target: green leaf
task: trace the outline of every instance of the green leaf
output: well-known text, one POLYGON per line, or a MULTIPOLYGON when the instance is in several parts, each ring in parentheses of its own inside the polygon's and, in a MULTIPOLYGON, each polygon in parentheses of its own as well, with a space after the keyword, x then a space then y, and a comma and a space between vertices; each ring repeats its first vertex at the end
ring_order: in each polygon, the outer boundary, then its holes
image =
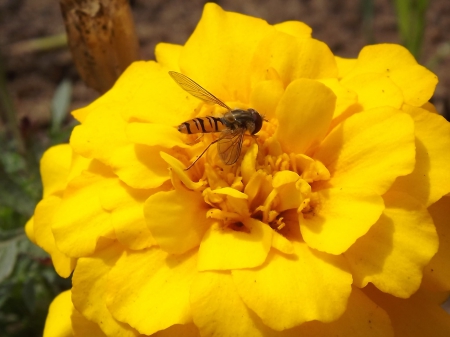
POLYGON ((0 283, 4 280, 12 273, 17 257, 17 241, 14 239, 6 241, 0 243, 0 283))
POLYGON ((64 79, 58 86, 53 97, 51 104, 52 121, 52 125, 51 132, 54 133, 58 132, 65 117, 67 116, 71 99, 72 91, 72 85, 69 79, 64 79))

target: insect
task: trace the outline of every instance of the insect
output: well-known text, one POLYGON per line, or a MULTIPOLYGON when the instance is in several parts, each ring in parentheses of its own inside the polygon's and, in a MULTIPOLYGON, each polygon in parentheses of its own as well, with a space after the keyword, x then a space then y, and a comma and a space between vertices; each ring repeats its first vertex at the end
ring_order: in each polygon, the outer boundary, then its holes
POLYGON ((178 72, 170 71, 169 74, 181 88, 193 96, 198 98, 208 103, 217 104, 228 110, 222 117, 216 117, 210 116, 194 118, 183 123, 178 126, 178 131, 185 134, 210 133, 221 132, 219 138, 210 143, 189 167, 184 170, 189 170, 213 144, 217 143, 218 153, 223 162, 227 165, 231 165, 237 162, 240 155, 245 132, 248 131, 251 135, 255 135, 261 129, 264 119, 256 110, 252 109, 243 110, 241 109, 232 109, 215 96, 188 77, 178 72))

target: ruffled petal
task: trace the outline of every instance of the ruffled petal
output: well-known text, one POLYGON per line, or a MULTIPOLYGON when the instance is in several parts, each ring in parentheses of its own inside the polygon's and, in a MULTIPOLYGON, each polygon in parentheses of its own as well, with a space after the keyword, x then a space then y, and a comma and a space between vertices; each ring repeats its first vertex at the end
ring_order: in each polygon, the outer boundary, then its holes
POLYGON ((67 185, 69 172, 72 160, 72 150, 69 144, 63 144, 61 145, 53 146, 43 154, 40 164, 40 170, 42 178, 43 188, 43 196, 44 198, 50 195, 57 194, 61 194, 61 193, 67 185))
POLYGON ((423 273, 424 273, 422 285, 434 291, 450 291, 450 229, 448 217, 449 217, 450 203, 450 195, 442 198, 427 209, 429 211, 433 219, 439 239, 439 248, 437 253, 431 260, 429 264, 425 267, 423 273))
POLYGON ((110 169, 97 162, 91 166, 90 171, 86 171, 69 183, 66 189, 60 205, 53 217, 52 225, 52 229, 58 249, 70 257, 80 257, 89 255, 93 253, 97 242, 100 237, 114 237, 114 230, 111 223, 110 217, 110 213, 103 209, 100 202, 100 196, 105 188, 110 184, 113 179, 110 169))
POLYGON ((313 251, 304 244, 295 242, 295 255, 288 255, 281 254, 274 250, 270 252, 267 261, 261 267, 254 269, 232 270, 233 279, 239 294, 248 307, 254 311, 262 320, 264 324, 275 330, 280 331, 294 327, 308 321, 318 320, 324 322, 330 322, 336 320, 344 313, 351 290, 352 277, 347 268, 343 258, 313 251))
POLYGON ((239 296, 236 287, 230 274, 226 272, 219 272, 208 271, 198 273, 192 283, 190 294, 190 298, 193 317, 194 322, 199 329, 202 336, 247 336, 251 337, 256 336, 265 336, 259 328, 262 324, 253 318, 254 314, 248 309, 239 296))
POLYGON ((156 247, 146 250, 135 252, 127 252, 113 267, 109 275, 109 279, 107 304, 110 311, 117 320, 128 324, 143 334, 149 335, 177 324, 185 324, 192 321, 189 299, 189 290, 196 273, 197 255, 193 252, 182 255, 170 255, 156 247))
MULTIPOLYGON (((335 187, 346 186, 359 187, 374 191, 380 195, 387 191, 397 177, 409 174, 414 169, 415 159, 414 125, 410 116, 395 109, 386 107, 371 110, 351 116, 331 132, 322 143, 313 158, 319 160, 327 167, 331 174, 331 179, 322 184, 326 185, 330 184, 335 187)), ((316 186, 320 186, 322 182, 318 182, 316 186)))
POLYGON ((349 298, 346 310, 343 315, 339 317, 336 321, 325 323, 317 321, 307 322, 296 328, 286 331, 286 334, 280 334, 280 337, 296 336, 307 337, 353 336, 376 337, 394 337, 394 334, 389 317, 385 311, 367 297, 363 292, 354 287, 349 298))
POLYGON ((333 54, 325 43, 311 38, 299 38, 279 31, 275 31, 262 39, 254 55, 252 63, 252 75, 253 81, 258 81, 267 79, 269 69, 275 72, 279 76, 285 87, 297 79, 304 78, 314 79, 333 78, 337 77, 338 71, 333 54))
POLYGON ((115 178, 108 187, 106 187, 100 197, 100 200, 103 208, 111 213, 111 222, 115 232, 117 240, 126 247, 136 250, 147 248, 157 244, 156 243, 145 221, 144 212, 144 204, 147 198, 159 190, 138 190, 129 187, 115 178))
POLYGON ((60 251, 56 245, 52 229, 53 216, 60 206, 61 200, 58 196, 50 196, 40 201, 35 210, 34 223, 34 231, 37 244, 48 253, 49 253, 56 271, 61 277, 69 277, 76 265, 76 259, 70 257, 60 251))
POLYGON ((252 73, 250 65, 258 45, 262 38, 274 29, 263 20, 236 13, 223 11, 219 6, 213 3, 207 3, 204 8, 203 14, 195 30, 185 45, 181 54, 180 67, 183 72, 209 91, 222 100, 248 102, 250 94, 250 80, 252 73))
POLYGON ((421 106, 428 101, 431 97, 438 81, 437 76, 422 66, 418 65, 414 58, 408 50, 400 45, 390 44, 379 44, 364 47, 359 54, 356 65, 346 76, 346 79, 359 74, 372 72, 382 74, 389 77, 402 91, 405 103, 415 106, 421 106))
POLYGON ((72 330, 72 326, 70 318, 73 308, 71 300, 71 294, 70 290, 60 293, 55 299, 54 299, 49 308, 49 312, 46 319, 43 337, 70 337, 74 336, 72 330))
POLYGON ((364 235, 379 218, 384 208, 383 199, 377 194, 369 190, 358 188, 346 187, 336 188, 324 189, 317 192, 316 199, 312 202, 317 203, 310 212, 300 213, 299 218, 300 227, 302 235, 306 243, 312 248, 332 254, 340 254, 344 252, 359 238, 364 235))
POLYGON ((287 21, 280 23, 276 24, 273 26, 276 30, 296 37, 303 38, 311 37, 312 29, 312 28, 305 24, 305 23, 297 21, 287 21))
POLYGON ((113 318, 106 305, 106 291, 108 284, 108 273, 115 264, 123 252, 122 246, 116 244, 112 244, 107 248, 99 252, 88 258, 81 258, 78 260, 77 267, 74 273, 72 281, 72 300, 75 308, 87 319, 97 324, 107 336, 128 337, 132 337, 140 335, 136 331, 126 324, 119 322, 113 318))
POLYGON ((403 193, 389 192, 383 196, 385 203, 385 209, 382 216, 366 235, 359 239, 345 254, 351 268, 355 285, 362 288, 370 282, 383 292, 402 298, 406 298, 412 295, 419 288, 422 278, 422 271, 436 252, 438 248, 438 239, 432 219, 425 208, 416 200, 403 193))
POLYGON ((204 201, 201 194, 193 192, 181 190, 176 190, 172 191, 164 191, 158 192, 152 195, 146 200, 144 208, 144 213, 147 224, 155 240, 161 248, 169 253, 176 254, 181 254, 199 245, 206 230, 212 223, 212 219, 207 219, 206 214, 209 207, 204 201))
POLYGON ((392 188, 402 191, 409 194, 420 201, 427 206, 431 205, 442 197, 450 192, 450 157, 449 153, 450 145, 450 123, 445 120, 442 116, 432 113, 420 108, 408 107, 405 106, 404 109, 410 114, 414 121, 416 150, 416 164, 412 173, 406 176, 397 178, 392 188))
POLYGON ((305 79, 300 79, 293 82, 288 86, 281 99, 278 105, 276 113, 279 123, 276 136, 282 145, 285 152, 303 153, 310 147, 318 144, 324 137, 328 131, 335 107, 336 97, 331 90, 321 83, 313 80, 305 79))
POLYGON ((390 318, 395 336, 422 337, 426 336, 441 337, 447 337, 450 333, 450 315, 436 303, 431 300, 423 293, 419 291, 408 299, 400 299, 381 292, 371 287, 367 287, 363 290, 373 301, 386 311, 390 318))
POLYGON ((224 270, 255 267, 261 265, 265 260, 270 249, 272 241, 272 229, 264 223, 254 219, 248 219, 243 223, 249 230, 249 232, 243 231, 236 231, 229 228, 223 228, 220 223, 213 224, 204 236, 199 249, 198 269, 201 271, 208 270, 224 270))
POLYGON ((165 43, 158 43, 155 48, 155 56, 158 63, 159 64, 168 69, 179 72, 180 71, 179 66, 179 60, 183 47, 183 46, 175 44, 165 43))
POLYGON ((73 337, 87 337, 85 336, 94 337, 108 337, 103 332, 98 325, 93 322, 88 320, 80 313, 75 309, 74 309, 72 313, 71 318, 73 333, 73 337))

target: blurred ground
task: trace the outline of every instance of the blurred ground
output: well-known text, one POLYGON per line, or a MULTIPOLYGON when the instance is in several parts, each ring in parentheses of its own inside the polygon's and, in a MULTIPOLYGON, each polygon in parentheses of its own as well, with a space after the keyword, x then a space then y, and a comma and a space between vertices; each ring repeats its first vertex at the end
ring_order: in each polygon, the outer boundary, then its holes
MULTIPOLYGON (((0 50, 9 90, 22 123, 38 128, 48 125, 50 118, 50 103, 56 87, 64 78, 69 78, 74 86, 70 110, 86 105, 98 96, 95 92, 85 86, 78 76, 68 49, 64 47, 47 51, 25 52, 17 48, 18 43, 30 39, 64 33, 64 27, 58 3, 54 0, 0 0, 0 50)), ((225 9, 263 18, 272 24, 288 20, 298 20, 303 21, 312 27, 314 37, 327 43, 335 54, 345 57, 356 57, 360 49, 367 44, 377 42, 400 42, 397 32, 395 12, 391 1, 385 0, 375 1, 373 16, 364 18, 362 5, 363 1, 341 0, 343 1, 307 0, 262 1, 254 0, 239 1, 235 0, 222 0, 216 2, 225 9)), ((178 0, 136 0, 131 3, 141 47, 141 54, 143 59, 154 59, 154 47, 159 42, 184 43, 195 27, 200 17, 205 1, 195 0, 188 1, 178 0)), ((450 104, 450 54, 435 63, 438 51, 444 44, 450 42, 450 0, 433 0, 430 4, 427 16, 423 54, 418 62, 432 67, 440 81, 433 100, 440 113, 449 116, 450 104)))

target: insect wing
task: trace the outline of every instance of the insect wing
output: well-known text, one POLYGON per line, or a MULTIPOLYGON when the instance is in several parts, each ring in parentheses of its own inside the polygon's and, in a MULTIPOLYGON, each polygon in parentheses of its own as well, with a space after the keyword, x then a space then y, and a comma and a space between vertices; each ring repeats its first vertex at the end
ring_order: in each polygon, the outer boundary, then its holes
POLYGON ((188 77, 180 73, 172 71, 169 71, 169 75, 174 79, 181 88, 193 96, 198 98, 206 102, 217 104, 229 110, 232 110, 228 106, 219 99, 198 84, 188 77))
POLYGON ((217 147, 219 156, 225 164, 230 165, 234 164, 238 159, 240 155, 245 131, 245 128, 240 128, 233 130, 229 129, 225 129, 222 133, 218 141, 217 147))

